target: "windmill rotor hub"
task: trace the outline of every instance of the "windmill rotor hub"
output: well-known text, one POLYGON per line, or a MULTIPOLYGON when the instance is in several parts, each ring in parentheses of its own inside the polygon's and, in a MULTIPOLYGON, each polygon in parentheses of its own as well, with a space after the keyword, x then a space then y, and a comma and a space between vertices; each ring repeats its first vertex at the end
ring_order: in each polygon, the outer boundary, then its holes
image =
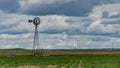
POLYGON ((35 17, 33 20, 33 24, 35 25, 39 25, 40 23, 40 18, 39 17, 35 17))

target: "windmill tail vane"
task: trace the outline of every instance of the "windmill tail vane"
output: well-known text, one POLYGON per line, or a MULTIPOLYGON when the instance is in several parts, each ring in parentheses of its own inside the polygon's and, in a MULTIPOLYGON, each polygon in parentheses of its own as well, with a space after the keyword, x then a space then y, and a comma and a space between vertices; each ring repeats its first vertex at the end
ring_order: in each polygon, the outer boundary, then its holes
POLYGON ((29 19, 28 22, 29 23, 33 22, 34 21, 29 19))

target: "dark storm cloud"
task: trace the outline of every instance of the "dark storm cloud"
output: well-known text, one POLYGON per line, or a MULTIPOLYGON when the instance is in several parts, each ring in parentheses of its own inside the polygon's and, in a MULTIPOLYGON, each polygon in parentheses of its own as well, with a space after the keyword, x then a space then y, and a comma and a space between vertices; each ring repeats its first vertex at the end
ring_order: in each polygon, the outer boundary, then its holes
POLYGON ((6 12, 16 12, 17 10, 20 6, 18 0, 0 0, 0 10, 4 10, 6 12))
MULTIPOLYGON (((70 0, 67 2, 65 2, 61 0, 55 1, 57 0, 51 0, 54 2, 52 3, 48 3, 50 2, 46 3, 45 3, 40 2, 45 0, 39 0, 41 1, 37 0, 39 1, 36 3, 32 3, 34 4, 29 3, 30 0, 26 0, 25 3, 27 3, 23 6, 21 6, 20 2, 23 2, 20 0, 0 0, 0 10, 3 10, 7 12, 10 12, 15 13, 13 12, 19 13, 33 15, 52 15, 56 14, 60 15, 62 14, 68 16, 88 16, 88 15, 92 10, 93 7, 97 5, 103 4, 107 4, 111 3, 120 2, 116 0, 70 0)), ((44 1, 46 2, 48 1, 44 1)))
POLYGON ((106 37, 96 37, 92 38, 89 38, 93 41, 99 42, 104 41, 109 41, 110 39, 106 37))
POLYGON ((120 24, 120 19, 110 18, 106 18, 102 20, 101 24, 107 25, 105 24, 111 24, 115 25, 116 24, 120 24))
POLYGON ((115 0, 108 0, 110 1, 106 0, 75 0, 65 3, 59 3, 59 1, 57 1, 52 4, 38 4, 40 3, 30 5, 28 9, 27 7, 27 10, 22 10, 21 13, 23 13, 33 15, 51 15, 56 14, 61 15, 62 14, 68 16, 88 16, 88 15, 92 10, 93 7, 97 5, 104 4, 115 3, 115 0))

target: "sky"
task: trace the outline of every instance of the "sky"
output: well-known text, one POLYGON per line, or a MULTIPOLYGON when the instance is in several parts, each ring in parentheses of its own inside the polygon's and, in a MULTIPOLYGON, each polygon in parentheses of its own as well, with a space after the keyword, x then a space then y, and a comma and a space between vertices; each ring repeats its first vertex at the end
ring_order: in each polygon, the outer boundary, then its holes
POLYGON ((34 30, 34 26, 32 23, 28 23, 28 19, 32 19, 37 16, 41 19, 41 22, 38 29, 39 33, 39 37, 40 49, 76 49, 74 48, 81 49, 88 49, 88 48, 92 49, 111 48, 120 48, 120 0, 48 0, 0 0, 0 49, 19 48, 32 49, 33 43, 34 30))

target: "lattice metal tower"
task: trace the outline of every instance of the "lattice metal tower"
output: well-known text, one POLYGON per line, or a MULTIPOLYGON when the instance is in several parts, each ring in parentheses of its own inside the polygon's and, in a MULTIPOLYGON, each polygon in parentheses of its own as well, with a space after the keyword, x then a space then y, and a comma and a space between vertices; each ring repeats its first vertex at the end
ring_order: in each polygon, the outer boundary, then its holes
POLYGON ((31 23, 32 21, 35 26, 34 41, 33 42, 33 49, 31 55, 36 56, 43 56, 43 54, 41 50, 40 48, 39 50, 39 38, 38 25, 40 25, 40 18, 38 17, 36 17, 32 20, 27 21, 30 23, 31 23))

